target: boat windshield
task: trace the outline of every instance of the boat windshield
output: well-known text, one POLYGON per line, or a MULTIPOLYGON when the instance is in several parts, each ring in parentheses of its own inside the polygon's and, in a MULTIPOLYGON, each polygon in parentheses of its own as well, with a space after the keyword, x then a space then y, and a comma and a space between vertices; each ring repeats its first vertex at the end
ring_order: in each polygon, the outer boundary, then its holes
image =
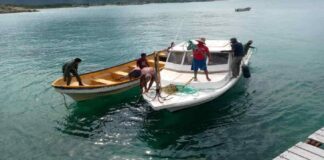
MULTIPOLYGON (((211 59, 209 61, 209 65, 216 65, 227 64, 228 62, 228 55, 229 57, 228 53, 216 52, 212 52, 211 55, 211 59)), ((187 52, 184 59, 184 63, 182 64, 187 65, 191 65, 192 63, 192 61, 193 57, 192 52, 187 52)))
POLYGON ((168 59, 168 62, 177 64, 181 64, 182 63, 183 55, 184 57, 184 52, 171 52, 171 53, 168 59))
POLYGON ((209 61, 209 65, 219 65, 226 64, 228 63, 228 59, 229 55, 228 53, 218 52, 213 52, 215 53, 211 53, 211 59, 209 61))
MULTIPOLYGON (((190 65, 192 64, 193 56, 192 52, 171 52, 171 53, 168 59, 168 62, 176 64, 182 64, 182 61, 184 58, 183 65, 190 65)), ((229 54, 225 52, 211 52, 211 58, 209 61, 209 65, 220 65, 227 64, 228 62, 229 54)))
POLYGON ((192 63, 193 57, 192 52, 186 52, 185 58, 184 61, 184 65, 191 65, 192 63))

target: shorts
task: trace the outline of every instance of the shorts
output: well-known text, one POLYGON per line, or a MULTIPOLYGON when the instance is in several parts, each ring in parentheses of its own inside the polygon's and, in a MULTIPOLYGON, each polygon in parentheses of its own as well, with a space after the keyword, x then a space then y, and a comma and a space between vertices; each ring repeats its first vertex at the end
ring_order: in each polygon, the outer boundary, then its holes
POLYGON ((139 78, 141 75, 141 70, 137 69, 139 70, 136 69, 132 71, 128 74, 129 76, 130 77, 135 78, 139 78))
POLYGON ((206 59, 200 60, 193 59, 192 63, 191 70, 197 71, 198 69, 203 70, 207 70, 206 61, 206 59))

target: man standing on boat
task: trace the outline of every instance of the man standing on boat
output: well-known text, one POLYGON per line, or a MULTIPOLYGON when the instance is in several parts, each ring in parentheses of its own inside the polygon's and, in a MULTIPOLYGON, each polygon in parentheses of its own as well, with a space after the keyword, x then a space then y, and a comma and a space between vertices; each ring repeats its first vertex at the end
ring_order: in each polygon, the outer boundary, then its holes
POLYGON ((194 80, 197 81, 197 75, 198 69, 203 70, 204 70, 207 80, 209 81, 211 80, 208 75, 207 65, 206 64, 206 59, 208 55, 209 60, 211 57, 208 47, 205 44, 205 38, 201 38, 197 40, 198 44, 197 45, 193 50, 193 59, 191 69, 192 70, 194 71, 194 80))
POLYGON ((232 74, 233 78, 236 78, 239 74, 241 61, 244 55, 244 51, 242 43, 238 42, 236 38, 231 38, 230 41, 231 42, 231 46, 233 53, 233 57, 231 65, 232 74))
POLYGON ((146 53, 142 53, 141 56, 142 57, 138 59, 136 63, 137 64, 137 68, 138 67, 141 69, 145 67, 149 67, 149 65, 146 58, 146 53))
POLYGON ((78 68, 79 62, 80 64, 82 60, 79 58, 75 58, 73 61, 65 63, 62 68, 63 75, 65 83, 66 81, 68 86, 69 86, 71 82, 72 77, 71 74, 76 77, 77 81, 78 81, 80 86, 83 86, 83 84, 79 75, 78 74, 78 68))

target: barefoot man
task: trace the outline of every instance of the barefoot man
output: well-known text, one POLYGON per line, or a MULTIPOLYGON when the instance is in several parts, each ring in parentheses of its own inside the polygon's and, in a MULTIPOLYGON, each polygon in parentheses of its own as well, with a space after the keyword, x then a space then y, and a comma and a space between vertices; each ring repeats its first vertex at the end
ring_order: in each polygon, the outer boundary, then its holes
POLYGON ((197 81, 197 75, 198 69, 203 70, 204 70, 206 77, 206 78, 209 82, 211 80, 208 75, 208 73, 206 61, 207 57, 210 59, 211 57, 208 47, 205 44, 205 38, 201 38, 197 40, 198 44, 197 45, 193 50, 193 59, 191 69, 192 70, 194 71, 194 80, 197 81))

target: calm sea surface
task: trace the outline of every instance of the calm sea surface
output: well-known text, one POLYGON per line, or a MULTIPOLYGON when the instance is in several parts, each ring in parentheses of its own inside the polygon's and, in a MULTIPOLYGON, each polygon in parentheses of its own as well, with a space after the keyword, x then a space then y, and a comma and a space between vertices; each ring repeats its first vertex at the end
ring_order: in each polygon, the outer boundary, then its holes
POLYGON ((308 135, 324 125, 324 64, 324 13, 323 9, 324 1, 320 0, 258 0, 234 0, 202 3, 153 4, 129 6, 108 6, 84 8, 49 9, 34 13, 4 14, 0 16, 0 149, 0 160, 31 159, 35 160, 58 159, 84 160, 93 159, 181 159, 258 160, 271 159, 292 145, 306 139, 308 135), (244 43, 251 38, 259 50, 251 59, 252 78, 248 79, 241 79, 237 85, 220 98, 204 105, 174 113, 163 111, 155 112, 143 101, 137 103, 139 88, 117 95, 80 103, 67 98, 67 105, 64 104, 63 97, 50 86, 51 82, 61 75, 61 66, 64 62, 76 57, 83 59, 80 69, 82 73, 115 65, 138 57, 141 52, 151 52, 168 46, 171 41, 179 42, 203 36, 212 39, 228 39, 235 36, 244 43), (252 6, 251 12, 234 13, 234 8, 252 6))

